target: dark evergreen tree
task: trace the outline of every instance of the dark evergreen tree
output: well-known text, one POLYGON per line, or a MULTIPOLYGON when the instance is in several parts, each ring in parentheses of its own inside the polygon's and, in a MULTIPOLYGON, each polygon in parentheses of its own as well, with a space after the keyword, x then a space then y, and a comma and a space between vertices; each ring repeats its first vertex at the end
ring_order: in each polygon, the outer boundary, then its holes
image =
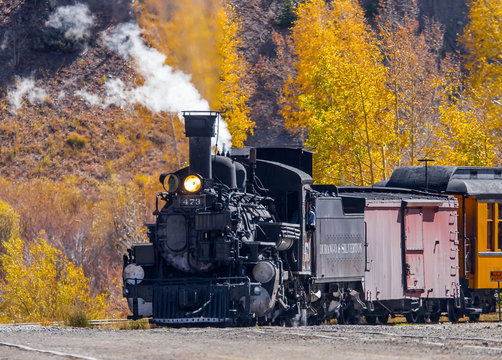
POLYGON ((293 1, 294 0, 284 0, 283 2, 283 6, 280 14, 276 20, 277 25, 278 25, 283 28, 291 28, 296 20, 297 16, 295 11, 296 5, 293 1))

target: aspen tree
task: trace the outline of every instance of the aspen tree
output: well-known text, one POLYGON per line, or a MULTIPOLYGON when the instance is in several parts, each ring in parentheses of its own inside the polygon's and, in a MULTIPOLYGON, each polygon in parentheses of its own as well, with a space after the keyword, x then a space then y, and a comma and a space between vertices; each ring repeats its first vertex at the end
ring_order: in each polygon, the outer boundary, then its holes
POLYGON ((103 316, 106 308, 106 294, 95 296, 90 295, 90 280, 84 274, 81 268, 77 267, 64 256, 61 251, 49 245, 45 239, 40 238, 26 246, 21 238, 14 236, 4 243, 5 253, 0 256, 1 267, 4 277, 0 284, 2 321, 29 322, 41 322, 66 320, 74 313, 84 313, 90 318, 99 318, 103 316))
MULTIPOLYGON (((467 95, 472 102, 471 112, 476 114, 477 121, 481 123, 491 144, 500 144, 502 137, 502 2, 494 0, 471 0, 469 4, 470 8, 468 16, 469 22, 460 41, 466 51, 465 59, 465 67, 468 72, 466 83, 468 87, 467 95)), ((502 151, 499 146, 496 150, 497 161, 501 161, 502 151)))
POLYGON ((243 147, 249 131, 252 135, 252 129, 254 124, 249 118, 249 110, 246 104, 248 97, 246 92, 241 83, 247 65, 238 50, 242 43, 238 35, 239 29, 239 20, 234 10, 230 5, 226 5, 220 10, 219 17, 220 36, 218 40, 218 51, 219 57, 220 79, 215 107, 221 111, 228 125, 228 129, 232 137, 232 145, 235 147, 243 147))
POLYGON ((330 182, 350 184, 367 185, 387 176, 401 155, 392 151, 396 140, 394 128, 394 113, 390 111, 392 95, 386 88, 387 69, 382 65, 382 58, 375 39, 364 20, 363 13, 356 1, 344 0, 328 3, 321 0, 310 0, 298 5, 297 12, 298 18, 292 30, 292 34, 297 62, 295 67, 297 72, 296 77, 291 77, 285 86, 283 114, 288 127, 297 130, 303 128, 308 130, 309 135, 306 144, 315 148, 315 179, 320 182, 330 182))
POLYGON ((437 130, 438 142, 435 148, 435 156, 440 164, 453 165, 465 165, 492 166, 501 162, 502 150, 499 145, 502 135, 502 6, 501 1, 483 0, 473 0, 469 2, 470 10, 468 15, 469 23, 460 39, 460 44, 465 48, 464 67, 467 73, 460 82, 460 76, 456 75, 457 83, 445 87, 441 109, 441 123, 437 130))
POLYGON ((440 114, 439 109, 442 99, 441 94, 452 70, 454 64, 447 59, 441 60, 441 52, 443 40, 443 34, 438 24, 423 18, 423 24, 419 26, 419 11, 416 2, 412 0, 404 4, 395 0, 386 0, 381 3, 382 7, 380 14, 377 18, 379 35, 382 39, 381 48, 384 55, 384 62, 388 69, 388 87, 392 93, 392 110, 395 114, 395 128, 399 139, 394 150, 403 154, 400 165, 418 165, 417 159, 429 156, 430 150, 437 145, 434 130, 438 125, 440 114))

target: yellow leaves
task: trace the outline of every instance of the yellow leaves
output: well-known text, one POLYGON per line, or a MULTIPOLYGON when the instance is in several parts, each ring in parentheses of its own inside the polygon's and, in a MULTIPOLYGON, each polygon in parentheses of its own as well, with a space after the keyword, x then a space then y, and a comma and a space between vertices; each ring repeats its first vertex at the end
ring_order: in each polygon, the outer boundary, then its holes
POLYGON ((34 242, 26 246, 19 237, 11 237, 5 244, 5 252, 0 258, 2 272, 4 273, 4 279, 0 285, 2 296, 1 306, 6 317, 11 321, 38 321, 52 321, 65 320, 73 313, 80 311, 85 313, 91 318, 99 318, 103 316, 106 306, 106 293, 95 296, 90 295, 90 279, 85 276, 81 268, 77 267, 64 256, 61 251, 49 245, 45 239, 39 238, 34 242))
POLYGON ((215 95, 217 91, 219 78, 217 42, 218 36, 218 17, 221 7, 221 0, 167 0, 163 1, 153 0, 147 0, 136 3, 138 14, 138 22, 145 30, 145 36, 152 45, 167 56, 167 63, 178 68, 184 72, 192 75, 192 81, 201 94, 212 106, 215 102, 215 95))
MULTIPOLYGON (((478 72, 469 78, 472 86, 467 92, 461 88, 460 68, 453 58, 439 58, 443 36, 438 25, 431 22, 419 29, 416 4, 403 5, 391 0, 381 2, 383 8, 379 17, 378 40, 374 32, 365 23, 360 9, 355 2, 348 0, 327 3, 321 0, 309 0, 301 3, 297 9, 298 19, 291 33, 296 51, 296 77, 290 77, 285 85, 282 112, 288 128, 309 131, 306 144, 316 148, 315 181, 363 185, 385 178, 394 167, 400 165, 415 165, 418 158, 432 156, 441 164, 454 165, 492 165, 500 158, 500 147, 495 146, 500 142, 502 123, 501 46, 498 42, 500 22, 495 25, 492 16, 474 15, 466 39, 472 42, 470 57, 478 59, 469 68, 478 72), (475 26, 489 31, 488 47, 479 46, 484 37, 472 40, 475 26), (404 15, 396 15, 396 8, 400 8, 404 15)), ((502 3, 473 0, 473 7, 490 7, 492 13, 498 13, 502 3)))
MULTIPOLYGON (((460 41, 466 50, 465 61, 465 67, 469 73, 467 80, 468 87, 466 94, 471 102, 472 109, 476 110, 476 115, 493 143, 500 143, 502 123, 502 106, 501 102, 502 96, 502 2, 487 0, 472 0, 470 3, 469 22, 460 41)), ((501 152, 500 147, 497 151, 500 160, 501 152)))
MULTIPOLYGON (((440 108, 440 125, 435 129, 436 139, 436 146, 431 148, 430 153, 436 160, 438 165, 493 166, 496 164, 496 156, 497 148, 490 128, 483 115, 469 97, 464 94, 461 94, 454 97, 449 97, 440 108)), ((445 93, 452 94, 451 89, 447 89, 445 93)))
POLYGON ((219 31, 220 35, 217 45, 219 57, 220 80, 218 90, 216 102, 215 106, 221 111, 228 125, 229 132, 232 136, 232 145, 235 147, 243 147, 249 131, 252 135, 252 128, 254 124, 249 118, 249 110, 246 103, 248 99, 248 95, 241 82, 247 68, 247 64, 243 58, 239 53, 239 48, 242 44, 239 35, 239 20, 234 10, 230 5, 226 5, 220 10, 218 18, 219 31))
POLYGON ((34 179, 21 183, 10 183, 0 178, 0 199, 4 199, 18 212, 18 217, 12 209, 0 202, 0 231, 3 241, 17 233, 5 230, 6 226, 2 225, 5 218, 9 220, 7 224, 13 223, 12 219, 19 218, 22 225, 21 237, 24 242, 24 249, 28 249, 41 235, 50 245, 60 249, 65 256, 77 266, 81 266, 85 273, 91 280, 91 287, 94 292, 106 292, 115 299, 113 304, 119 312, 120 307, 125 305, 122 300, 121 289, 113 285, 114 279, 120 279, 123 250, 133 242, 144 242, 147 238, 144 224, 155 205, 155 196, 161 189, 156 176, 139 175, 127 183, 122 183, 114 176, 107 182, 96 182, 93 187, 87 184, 86 192, 82 190, 82 178, 77 176, 54 181, 43 179, 34 179), (146 205, 147 200, 152 202, 146 205))
POLYGON ((390 94, 386 88, 386 70, 381 63, 382 59, 375 40, 364 21, 360 7, 354 1, 348 0, 334 2, 327 4, 321 0, 312 0, 299 4, 297 10, 298 19, 295 24, 292 36, 298 60, 296 64, 297 76, 287 82, 284 91, 285 97, 283 111, 287 126, 291 128, 305 127, 309 129, 308 145, 316 148, 316 172, 315 177, 317 181, 356 184, 369 184, 374 182, 376 177, 385 176, 390 170, 387 165, 392 154, 383 150, 390 148, 394 139, 392 114, 387 111, 390 94))
POLYGON ((4 202, 0 201, 0 245, 12 237, 17 237, 20 233, 20 229, 19 216, 11 206, 4 202))

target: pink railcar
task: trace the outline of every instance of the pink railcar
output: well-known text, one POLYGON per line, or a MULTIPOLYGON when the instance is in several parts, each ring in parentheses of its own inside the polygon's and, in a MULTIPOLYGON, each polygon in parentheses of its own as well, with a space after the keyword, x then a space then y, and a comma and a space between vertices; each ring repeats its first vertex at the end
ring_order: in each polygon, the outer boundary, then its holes
POLYGON ((455 197, 433 196, 403 191, 381 190, 374 188, 342 188, 338 190, 342 196, 361 197, 365 199, 364 217, 366 226, 366 269, 364 283, 364 299, 367 306, 365 313, 367 322, 372 323, 378 319, 385 324, 389 315, 404 314, 410 322, 438 321, 441 313, 447 312, 453 321, 461 314, 462 305, 459 282, 458 267, 458 250, 456 209, 458 205, 455 197))

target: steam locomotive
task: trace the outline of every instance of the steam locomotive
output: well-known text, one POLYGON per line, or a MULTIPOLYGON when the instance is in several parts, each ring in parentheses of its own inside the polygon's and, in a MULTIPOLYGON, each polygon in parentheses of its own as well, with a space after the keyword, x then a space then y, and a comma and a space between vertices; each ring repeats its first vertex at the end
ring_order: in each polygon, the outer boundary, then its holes
POLYGON ((186 135, 189 139, 189 166, 159 177, 165 190, 156 197, 156 223, 148 225, 150 242, 133 245, 124 256, 123 291, 134 319, 149 317, 152 323, 171 326, 204 325, 244 326, 257 324, 307 325, 335 319, 340 323, 357 323, 364 314, 368 323, 387 322, 388 317, 403 313, 410 322, 437 321, 444 312, 453 322, 465 314, 475 317, 483 310, 462 292, 458 271, 457 200, 449 195, 387 187, 371 188, 340 188, 330 185, 314 185, 312 177, 312 153, 303 149, 281 148, 255 148, 233 149, 226 155, 211 155, 211 140, 215 133, 216 112, 184 112, 186 135))

